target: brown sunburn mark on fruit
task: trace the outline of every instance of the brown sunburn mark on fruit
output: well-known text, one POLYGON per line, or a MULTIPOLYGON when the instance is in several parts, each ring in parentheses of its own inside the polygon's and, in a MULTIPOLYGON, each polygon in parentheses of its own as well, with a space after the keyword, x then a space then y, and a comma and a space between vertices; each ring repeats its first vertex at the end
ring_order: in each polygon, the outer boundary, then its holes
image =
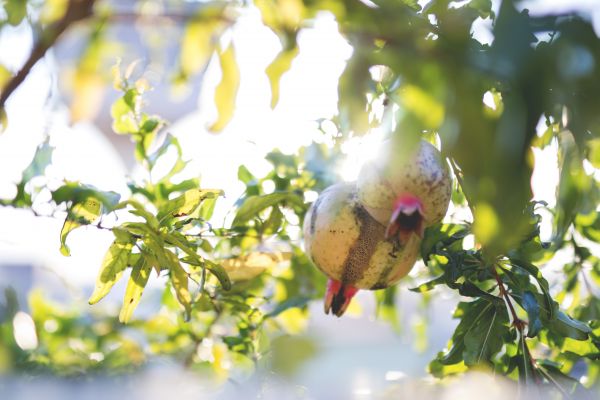
POLYGON ((370 215, 357 200, 352 211, 357 221, 357 225, 360 227, 358 237, 350 249, 347 257, 344 263, 343 269, 342 282, 346 284, 351 284, 360 280, 363 276, 365 271, 369 266, 371 257, 373 256, 378 244, 384 237, 385 228, 370 215))

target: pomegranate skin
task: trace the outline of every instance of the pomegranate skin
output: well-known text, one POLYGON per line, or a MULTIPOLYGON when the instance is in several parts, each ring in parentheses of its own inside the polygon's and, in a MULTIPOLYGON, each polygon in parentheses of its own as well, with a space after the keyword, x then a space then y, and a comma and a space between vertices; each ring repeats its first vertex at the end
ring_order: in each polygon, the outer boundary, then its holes
POLYGON ((305 250, 315 265, 329 278, 355 288, 375 290, 391 286, 408 273, 416 262, 419 252, 420 238, 414 236, 403 246, 398 246, 397 242, 385 239, 385 226, 373 218, 360 203, 354 183, 338 183, 326 189, 313 204, 307 214, 303 225, 305 250))
POLYGON ((447 164, 442 158, 440 153, 431 143, 421 140, 412 152, 403 157, 398 157, 398 148, 389 140, 384 142, 377 158, 368 162, 361 168, 357 183, 359 199, 371 216, 384 225, 389 223, 393 213, 396 200, 401 196, 411 195, 419 199, 422 205, 421 210, 424 226, 430 226, 442 220, 447 211, 451 197, 452 185, 447 164))

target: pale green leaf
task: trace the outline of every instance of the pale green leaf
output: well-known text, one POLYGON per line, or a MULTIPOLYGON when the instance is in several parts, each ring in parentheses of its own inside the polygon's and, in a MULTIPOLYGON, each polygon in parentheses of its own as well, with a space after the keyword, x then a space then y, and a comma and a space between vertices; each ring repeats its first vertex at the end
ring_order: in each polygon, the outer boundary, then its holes
POLYGON ((290 48, 281 51, 266 69, 266 73, 269 79, 271 87, 271 108, 275 108, 279 100, 280 78, 281 80, 282 75, 290 69, 292 62, 299 52, 298 46, 294 43, 290 48))
POLYGON ((31 162, 28 167, 24 171, 22 177, 22 182, 28 182, 34 177, 43 175, 46 168, 50 163, 52 158, 54 147, 50 146, 48 137, 44 142, 37 147, 35 154, 31 162))
POLYGON ((106 253, 96 280, 95 288, 89 299, 89 304, 94 304, 101 300, 121 277, 126 267, 133 244, 131 241, 127 242, 123 242, 118 239, 115 240, 106 253))
POLYGON ((60 250, 62 255, 70 256, 70 251, 66 243, 66 239, 69 233, 80 226, 90 224, 100 216, 102 204, 97 198, 90 197, 81 203, 74 204, 69 210, 60 234, 60 250))
POLYGON ((127 324, 140 301, 144 289, 148 281, 150 273, 152 269, 152 265, 146 261, 144 257, 141 257, 132 269, 130 277, 126 289, 123 304, 119 316, 120 322, 127 324))
POLYGON ((265 195, 257 196, 253 196, 246 198, 243 204, 239 208, 232 224, 234 226, 238 226, 242 225, 253 218, 257 217, 259 212, 273 206, 284 203, 290 203, 296 205, 302 205, 303 203, 302 199, 296 194, 288 192, 276 192, 265 195))
POLYGON ((235 106, 236 97, 239 85, 240 77, 239 69, 235 57, 235 50, 233 44, 230 44, 228 48, 219 52, 219 58, 222 74, 221 80, 216 89, 214 98, 218 113, 217 119, 209 128, 210 131, 219 132, 223 130, 233 117, 235 106))
POLYGON ((158 215, 158 220, 163 221, 166 216, 175 217, 187 216, 195 211, 205 199, 214 198, 223 195, 223 191, 216 189, 193 189, 187 191, 180 196, 172 200, 169 200, 158 215))
POLYGON ((188 286, 189 278, 187 273, 180 263, 179 260, 175 254, 169 250, 165 250, 166 257, 169 262, 168 267, 170 271, 171 282, 172 282, 178 302, 185 308, 187 316, 190 314, 192 298, 188 286))

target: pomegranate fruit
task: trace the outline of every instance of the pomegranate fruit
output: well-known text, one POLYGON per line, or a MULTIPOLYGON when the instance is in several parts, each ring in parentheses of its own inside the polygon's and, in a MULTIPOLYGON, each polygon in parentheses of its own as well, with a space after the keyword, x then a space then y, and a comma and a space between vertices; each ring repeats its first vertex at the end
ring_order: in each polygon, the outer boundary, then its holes
POLYGON ((413 234, 400 247, 396 240, 386 240, 386 226, 372 217, 359 200, 356 185, 352 183, 338 183, 324 190, 310 208, 304 220, 304 240, 306 252, 315 264, 329 279, 325 301, 325 312, 340 316, 344 313, 353 295, 360 289, 374 290, 389 287, 407 274, 414 265, 419 253, 421 239, 413 234))
POLYGON ((395 238, 402 245, 408 242, 409 238, 416 235, 422 238, 425 228, 440 221, 445 215, 450 201, 452 185, 447 164, 442 158, 440 152, 431 144, 423 140, 416 144, 411 151, 405 151, 401 144, 389 140, 384 143, 378 157, 364 165, 359 174, 357 185, 360 202, 373 218, 386 226, 385 238, 395 238))

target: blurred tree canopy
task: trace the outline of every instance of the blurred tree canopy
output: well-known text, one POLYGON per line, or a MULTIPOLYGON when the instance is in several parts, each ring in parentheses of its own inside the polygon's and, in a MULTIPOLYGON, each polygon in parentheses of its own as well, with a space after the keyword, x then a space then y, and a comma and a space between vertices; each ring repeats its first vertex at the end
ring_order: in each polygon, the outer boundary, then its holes
MULTIPOLYGON (((60 236, 62 254, 69 255, 68 234, 84 224, 112 231, 115 238, 100 266, 90 305, 100 301, 120 278, 128 281, 119 320, 103 316, 92 322, 32 295, 30 309, 40 345, 31 350, 15 343, 12 322, 19 308, 9 290, 0 312, 0 368, 72 374, 105 369, 136 368, 148 356, 140 346, 120 334, 126 325, 144 333, 154 354, 171 354, 187 367, 226 379, 225 359, 252 370, 273 350, 272 364, 282 363, 275 349, 288 346, 303 326, 309 302, 323 296, 325 280, 304 255, 297 239, 308 204, 306 192, 319 192, 337 180, 334 166, 343 158, 342 143, 386 124, 389 133, 411 141, 423 138, 436 142, 452 168, 455 179, 453 202, 456 209, 468 209, 468 221, 450 219, 427 230, 420 253, 427 268, 419 271, 417 291, 425 293, 442 284, 462 296, 453 315, 459 322, 447 345, 429 365, 429 372, 439 378, 482 366, 525 384, 545 385, 565 396, 598 389, 600 370, 600 228, 598 170, 600 162, 600 41, 589 20, 577 14, 533 16, 516 1, 503 0, 494 8, 491 0, 446 1, 382 0, 273 0, 196 2, 193 10, 169 1, 163 17, 181 18, 185 25, 172 85, 182 85, 216 61, 223 73, 213 97, 219 114, 209 130, 221 132, 235 114, 235 99, 240 80, 234 45, 226 34, 249 8, 260 10, 263 22, 279 37, 282 49, 265 71, 271 86, 271 107, 277 107, 280 81, 299 52, 297 36, 323 12, 334 16, 341 34, 354 50, 339 81, 338 114, 330 121, 336 128, 331 146, 314 143, 291 155, 275 150, 267 156, 273 170, 260 177, 241 164, 237 175, 247 188, 236 204, 231 225, 215 226, 210 218, 223 193, 221 188, 202 188, 198 179, 173 180, 186 166, 178 139, 167 132, 164 118, 144 112, 145 82, 119 66, 107 75, 106 63, 114 64, 115 53, 103 34, 112 21, 124 18, 155 18, 148 1, 134 2, 134 13, 123 14, 116 2, 93 0, 4 0, 0 29, 27 23, 37 39, 25 64, 16 72, 0 66, 2 125, 11 124, 3 106, 34 66, 75 24, 88 26, 89 38, 73 75, 72 120, 89 118, 95 110, 97 88, 112 78, 121 95, 111 108, 114 134, 128 136, 135 145, 135 158, 147 177, 129 183, 128 196, 96 189, 93 182, 65 182, 59 187, 48 186, 42 178, 54 151, 48 141, 40 144, 31 163, 16 186, 16 196, 0 200, 3 206, 35 210, 34 200, 43 195, 65 221, 60 236), (558 150, 559 176, 555 205, 532 201, 531 178, 534 165, 533 150, 550 146, 558 150), (168 276, 161 313, 145 321, 133 318, 147 281, 157 274, 168 276), (549 282, 543 268, 561 252, 562 278, 549 282), (494 40, 483 44, 474 37, 474 23, 488 23, 494 40), (541 214, 550 221, 554 232, 549 240, 540 239, 541 214), (155 166, 167 159, 172 163, 163 176, 156 176, 155 166), (82 341, 77 352, 65 344, 69 337, 82 341), (179 155, 174 160, 164 157, 169 151, 179 155), (211 353, 201 357, 202 345, 211 353), (169 10, 186 10, 173 16, 169 10)), ((395 324, 394 288, 375 293, 380 317, 395 324)), ((316 348, 298 339, 296 344, 309 353, 316 348)))

